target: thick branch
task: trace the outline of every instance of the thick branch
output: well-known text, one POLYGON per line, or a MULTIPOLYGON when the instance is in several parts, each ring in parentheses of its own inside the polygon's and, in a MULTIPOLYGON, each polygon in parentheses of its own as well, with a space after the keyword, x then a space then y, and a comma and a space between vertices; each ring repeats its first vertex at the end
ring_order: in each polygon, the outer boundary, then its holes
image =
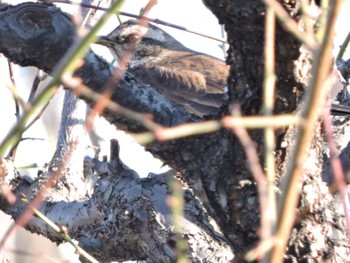
MULTIPOLYGON (((50 73, 54 72, 55 66, 65 55, 74 42, 78 41, 75 31, 75 26, 72 22, 70 17, 51 4, 32 4, 26 3, 13 7, 5 5, 1 5, 2 11, 0 14, 0 36, 2 40, 0 44, 0 52, 5 54, 9 59, 22 66, 34 66, 44 70, 50 73)), ((179 106, 168 101, 153 89, 147 86, 138 84, 131 75, 125 74, 113 88, 112 100, 128 108, 137 112, 145 112, 153 114, 156 123, 166 126, 172 126, 180 123, 197 120, 179 106)), ((85 85, 97 92, 102 93, 108 80, 112 75, 112 71, 109 64, 92 52, 89 52, 85 58, 83 66, 77 71, 76 75, 82 78, 85 85)), ((108 120, 116 125, 135 131, 144 129, 141 125, 129 121, 125 118, 114 113, 106 112, 105 116, 108 120)))
MULTIPOLYGON (((167 202, 171 195, 168 184, 171 173, 140 179, 135 172, 122 164, 117 155, 114 160, 109 163, 100 163, 95 160, 84 169, 86 178, 95 178, 93 195, 80 196, 77 201, 55 201, 55 195, 60 200, 59 189, 50 189, 45 193, 51 201, 43 201, 40 206, 40 211, 59 226, 65 226, 69 231, 70 236, 77 240, 81 246, 101 262, 133 260, 145 260, 149 262, 165 262, 174 261, 177 256, 175 246, 178 239, 178 234, 174 232, 173 213, 167 202)), ((181 219, 181 237, 188 242, 188 256, 192 263, 206 259, 210 259, 214 262, 219 261, 227 262, 233 258, 232 250, 224 235, 217 230, 199 202, 188 188, 184 187, 184 215, 181 219)), ((21 178, 16 178, 12 168, 8 166, 8 174, 5 178, 11 186, 18 201, 12 206, 6 205, 5 200, 0 199, 0 206, 2 210, 12 215, 16 221, 27 207, 20 200, 19 196, 23 193, 30 197, 37 194, 38 189, 48 178, 41 177, 38 182, 30 185, 27 181, 21 178)), ((63 242, 52 229, 40 219, 33 217, 25 228, 45 236, 58 243, 63 242)), ((79 192, 90 192, 90 184, 82 182, 80 186, 79 192)), ((119 151, 117 145, 114 153, 119 151)))
MULTIPOLYGON (((97 182, 93 197, 83 203, 43 203, 42 208, 43 212, 55 211, 55 215, 64 209, 74 215, 86 207, 90 207, 85 213, 97 215, 91 217, 98 221, 91 221, 84 228, 69 217, 55 220, 59 224, 71 223, 69 227, 72 235, 91 251, 103 260, 107 260, 138 259, 150 258, 162 262, 175 259, 171 245, 174 233, 170 222, 171 214, 165 203, 168 191, 164 184, 164 178, 139 180, 126 168, 121 169, 110 172, 106 178, 97 182), (99 234, 95 241, 91 243, 91 236, 95 236, 97 228, 102 233, 108 233, 102 238, 99 234), (101 219, 112 217, 113 221, 106 221, 101 219), (115 252, 116 246, 122 248, 115 252)), ((75 39, 74 26, 69 17, 51 5, 26 3, 15 7, 2 6, 3 10, 0 14, 0 37, 4 40, 0 44, 0 51, 13 61, 24 66, 33 65, 54 74, 54 67, 65 54, 75 39), (45 48, 32 44, 45 42, 45 48), (10 30, 14 25, 17 30, 10 30), (62 39, 58 44, 57 38, 62 39)), ((210 182, 222 167, 213 159, 215 166, 211 167, 212 163, 202 165, 209 155, 218 157, 230 148, 228 144, 217 143, 223 136, 216 134, 164 143, 155 143, 149 146, 150 150, 164 161, 182 172, 208 209, 215 215, 213 208, 216 204, 209 201, 205 188, 210 188, 210 182), (208 171, 210 176, 206 185, 202 181, 208 171)), ((154 117, 154 121, 165 126, 171 126, 186 122, 199 120, 186 112, 183 108, 168 101, 150 87, 136 83, 132 76, 127 73, 113 86, 112 100, 135 111, 151 113, 154 117)), ((221 257, 212 252, 204 253, 205 257, 232 259, 231 248, 220 233, 211 230, 211 225, 204 226, 197 221, 207 221, 205 212, 196 211, 202 207, 188 192, 185 199, 194 204, 194 209, 185 205, 186 217, 183 224, 183 234, 190 239, 190 250, 207 246, 197 234, 207 240, 221 236, 217 241, 210 241, 210 249, 218 247, 217 251, 226 250, 221 257), (192 212, 197 218, 191 218, 192 212)), ((85 84, 100 94, 112 74, 110 67, 106 62, 90 51, 84 59, 84 64, 76 73, 85 84)), ((141 125, 107 110, 103 114, 111 122, 119 127, 134 131, 145 130, 141 125)), ((44 234, 50 232, 41 225, 37 228, 38 221, 32 221, 29 227, 44 234)), ((61 199, 55 189, 51 189, 48 195, 52 200, 61 199)), ((21 205, 13 207, 11 214, 18 214, 25 208, 21 205)), ((25 192, 30 196, 33 192, 25 189, 22 184, 15 189, 25 192)), ((90 193, 90 184, 85 183, 86 192, 90 193)), ((90 98, 84 98, 93 104, 90 98)), ((80 188, 79 193, 85 192, 80 188)))
MULTIPOLYGON (((14 7, 4 7, 0 17, 0 36, 3 40, 0 44, 0 52, 2 52, 12 60, 23 65, 33 65, 54 73, 54 65, 59 62, 59 58, 63 57, 76 37, 74 33, 74 26, 69 17, 61 13, 58 9, 51 5, 37 4, 27 4, 14 7), (45 49, 31 44, 40 42, 45 42, 45 49), (57 48, 57 38, 63 38, 67 41, 61 41, 57 48), (36 23, 36 17, 41 17, 40 23, 36 23), (11 30, 12 25, 16 25, 16 30, 11 30), (13 45, 17 42, 21 45, 13 45), (59 35, 54 33, 59 31, 59 35), (52 54, 53 59, 49 59, 52 54)), ((181 172, 188 183, 195 189, 197 194, 213 215, 215 208, 221 206, 218 202, 219 197, 211 198, 218 193, 211 185, 215 183, 215 178, 224 171, 231 173, 230 169, 223 169, 226 159, 220 158, 224 155, 234 158, 233 148, 231 144, 232 137, 229 132, 221 131, 214 134, 161 143, 155 143, 148 146, 148 150, 175 169, 181 172)), ((113 86, 112 100, 135 111, 151 113, 156 123, 166 126, 171 126, 186 122, 199 121, 196 117, 192 116, 179 106, 167 100, 150 87, 136 83, 132 76, 127 73, 113 86)), ((76 74, 81 77, 85 85, 99 93, 103 92, 103 88, 111 76, 110 66, 103 60, 90 51, 85 58, 83 65, 76 74)), ((107 110, 102 114, 112 123, 127 130, 137 131, 145 128, 131 120, 107 110)), ((90 99, 84 98, 93 104, 90 99)))
MULTIPOLYGON (((258 239, 257 234, 259 225, 258 204, 255 184, 248 169, 243 149, 228 131, 221 130, 217 133, 161 143, 156 142, 148 146, 148 150, 182 173, 185 180, 215 219, 241 257, 258 239)), ((148 222, 155 221, 167 214, 164 204, 167 190, 162 183, 156 183, 153 179, 141 180, 122 169, 111 173, 122 174, 117 179, 112 176, 101 178, 92 200, 91 207, 100 207, 99 213, 106 215, 110 213, 118 219, 114 223, 101 227, 101 238, 107 243, 104 234, 108 231, 114 235, 118 245, 126 244, 127 248, 136 249, 125 251, 129 254, 138 253, 138 258, 151 257, 160 259, 159 253, 171 260, 173 256, 168 252, 169 243, 164 244, 164 238, 169 241, 170 234, 160 225, 149 226, 148 222), (118 235, 121 228, 130 231, 131 240, 118 240, 118 235), (144 240, 148 233, 165 234, 145 245, 144 240), (138 211, 131 211, 126 204, 134 202, 138 211), (157 188, 162 194, 153 199, 147 191, 155 194, 157 188), (152 209, 163 212, 150 213, 152 209), (146 222, 140 221, 141 213, 146 222), (139 234, 132 232, 134 227, 139 234), (159 199, 162 206, 157 207, 159 199)), ((0 51, 14 61, 22 65, 33 65, 52 73, 56 64, 64 55, 75 38, 74 27, 69 18, 53 6, 37 4, 26 4, 15 7, 1 6, 3 10, 0 14, 0 51), (44 48, 35 46, 36 43, 45 43, 44 48)), ((248 1, 206 0, 207 5, 211 7, 226 26, 231 46, 228 60, 232 67, 232 77, 229 83, 230 96, 241 104, 243 113, 249 115, 259 113, 261 106, 262 68, 263 64, 262 55, 264 6, 261 1, 248 1)), ((305 198, 312 192, 318 192, 320 202, 306 198, 302 199, 302 212, 305 216, 299 223, 289 245, 288 255, 291 260, 318 254, 320 260, 336 255, 330 255, 332 248, 344 245, 344 237, 339 233, 337 238, 332 237, 324 241, 327 245, 321 248, 305 250, 304 245, 312 225, 322 226, 320 233, 328 229, 335 231, 339 226, 332 221, 335 211, 334 206, 330 206, 332 196, 324 190, 324 184, 319 180, 320 168, 313 163, 322 163, 322 147, 324 142, 320 136, 315 139, 312 152, 307 160, 310 167, 305 176, 305 198)), ((308 52, 279 26, 278 31, 277 55, 278 75, 276 106, 276 112, 289 112, 295 109, 306 84, 311 60, 308 52)), ((184 111, 180 106, 172 104, 150 87, 136 83, 132 76, 127 73, 113 88, 112 100, 135 111, 151 113, 157 123, 167 126, 198 120, 184 111)), ((77 73, 83 80, 84 84, 101 93, 111 74, 109 65, 91 52, 86 56, 84 65, 77 73)), ((282 132, 278 134, 286 147, 279 146, 277 150, 279 177, 295 141, 294 130, 286 138, 282 132)), ((135 131, 143 130, 142 125, 106 110, 104 114, 108 120, 120 127, 135 131)), ((251 135, 261 151, 263 143, 260 131, 252 131, 251 135)), ((289 10, 294 14, 299 14, 298 6, 289 1, 289 10)), ((83 244, 100 248, 99 240, 91 244, 83 244)), ((81 232, 94 233, 90 228, 81 232)), ((88 241, 89 237, 80 238, 81 241, 88 241)), ((186 217, 191 221, 196 222, 192 217, 186 217)), ((342 220, 340 229, 345 227, 342 220)), ((311 241, 306 244, 312 247, 311 241)), ((210 236, 216 237, 211 231, 210 236)), ((238 262, 244 261, 238 257, 238 262)))

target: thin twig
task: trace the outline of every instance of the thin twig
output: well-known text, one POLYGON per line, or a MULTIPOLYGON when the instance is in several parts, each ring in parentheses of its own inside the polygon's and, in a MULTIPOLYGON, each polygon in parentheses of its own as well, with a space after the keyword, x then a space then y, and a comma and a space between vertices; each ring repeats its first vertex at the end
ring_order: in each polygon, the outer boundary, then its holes
POLYGON ((41 82, 46 79, 47 76, 48 75, 41 70, 38 70, 34 79, 30 93, 29 97, 27 101, 28 103, 32 103, 33 102, 37 91, 40 83, 41 82))
POLYGON ((280 3, 275 0, 264 0, 265 3, 267 7, 272 9, 283 26, 295 36, 301 43, 305 44, 308 48, 312 49, 316 44, 316 42, 314 38, 308 34, 304 32, 299 29, 297 23, 291 18, 287 12, 282 6, 280 3))
MULTIPOLYGON (((66 154, 64 157, 64 162, 61 163, 64 165, 58 166, 58 167, 56 171, 49 177, 47 181, 38 192, 34 199, 32 200, 31 205, 32 207, 37 208, 39 207, 41 203, 45 196, 46 191, 51 188, 56 184, 65 168, 66 165, 71 157, 75 147, 74 145, 66 154)), ((26 209, 16 222, 11 225, 7 230, 0 241, 0 251, 3 246, 4 246, 6 241, 11 234, 15 230, 16 226, 20 226, 24 227, 29 221, 33 215, 33 211, 29 209, 26 209)))
POLYGON ((82 84, 80 78, 69 76, 71 75, 67 75, 62 77, 62 84, 67 88, 71 90, 75 95, 80 96, 82 95, 87 98, 93 101, 97 101, 104 100, 104 108, 106 108, 112 112, 122 115, 141 124, 146 128, 150 130, 153 130, 159 126, 148 118, 145 117, 145 114, 135 112, 124 107, 110 100, 105 98, 105 94, 95 92, 88 87, 82 84))
POLYGON ((148 14, 151 10, 158 2, 157 0, 149 0, 145 7, 141 9, 140 13, 140 17, 143 17, 148 15, 148 14))
MULTIPOLYGON (((227 41, 224 39, 211 36, 188 29, 185 27, 173 24, 159 19, 155 19, 143 16, 135 15, 130 13, 124 12, 120 12, 119 15, 121 15, 137 19, 142 19, 148 21, 146 22, 151 22, 180 30, 184 31, 201 36, 207 38, 227 44, 227 41)), ((96 8, 94 9, 106 11, 110 8, 106 8, 92 5, 83 3, 76 3, 72 1, 66 0, 41 0, 42 2, 57 3, 61 3, 74 5, 91 8, 96 8)))
POLYGON ((300 188, 300 181, 303 171, 303 166, 312 137, 319 110, 325 102, 325 93, 324 84, 331 71, 332 59, 332 52, 335 22, 341 6, 341 0, 334 0, 328 9, 329 11, 324 37, 320 47, 314 49, 314 61, 312 72, 313 77, 310 81, 310 85, 306 91, 305 102, 305 107, 300 115, 306 120, 307 125, 302 126, 296 142, 295 150, 286 172, 286 183, 282 190, 283 195, 279 204, 278 209, 279 213, 278 218, 278 225, 276 235, 277 241, 271 253, 270 263, 281 262, 283 257, 289 236, 295 220, 295 210, 298 201, 300 188))
MULTIPOLYGON (((85 120, 85 128, 87 132, 91 132, 93 128, 93 126, 94 120, 97 115, 102 112, 104 108, 105 100, 108 100, 110 95, 111 90, 108 87, 108 83, 107 81, 104 94, 107 96, 103 96, 101 101, 97 101, 93 109, 87 112, 85 120)), ((83 21, 83 23, 79 26, 82 27, 86 27, 87 24, 90 18, 91 19, 96 13, 97 10, 98 9, 94 8, 84 7, 89 9, 86 16, 83 21)), ((97 5, 97 7, 99 7, 101 2, 100 0, 97 5)))
MULTIPOLYGON (((271 127, 266 127, 264 130, 265 152, 264 151, 265 159, 265 163, 267 182, 266 196, 262 197, 261 212, 261 243, 271 239, 276 227, 277 214, 276 209, 275 177, 275 157, 274 153, 275 149, 275 130, 271 127)), ((271 116, 273 113, 275 94, 275 86, 276 78, 274 70, 275 68, 275 23, 276 21, 274 12, 271 8, 267 7, 266 12, 266 18, 264 54, 265 63, 264 90, 264 97, 263 112, 265 116, 271 116)), ((256 255, 262 257, 266 251, 261 251, 256 255)))
MULTIPOLYGON (((20 100, 18 96, 17 96, 13 94, 18 94, 18 92, 15 79, 14 77, 13 68, 13 64, 9 61, 11 60, 7 59, 8 63, 9 74, 12 85, 12 87, 11 88, 15 104, 15 114, 17 121, 20 119, 20 109, 19 104, 20 106, 20 100)), ((20 141, 18 141, 10 150, 8 156, 10 158, 13 160, 14 160, 18 146, 18 145, 20 141)))
POLYGON ((250 129, 255 129, 262 128, 271 127, 275 129, 283 127, 286 127, 290 125, 299 127, 305 125, 305 121, 299 116, 291 114, 280 114, 282 115, 264 116, 253 116, 245 117, 229 116, 225 116, 221 121, 224 127, 229 129, 237 125, 250 129))
MULTIPOLYGON (((29 97, 28 98, 27 103, 25 109, 27 109, 30 104, 34 100, 36 92, 41 81, 45 79, 46 77, 45 73, 40 73, 41 71, 42 70, 38 70, 33 82, 29 97)), ((45 110, 48 106, 50 102, 50 100, 36 115, 25 127, 23 132, 29 129, 42 115, 45 110)), ((8 157, 12 158, 13 159, 17 150, 19 143, 24 140, 23 139, 21 135, 21 137, 16 144, 13 145, 9 151, 8 157)))
MULTIPOLYGON (((11 60, 7 59, 8 64, 9 74, 12 85, 12 89, 14 90, 13 94, 18 94, 18 92, 16 84, 15 78, 14 78, 13 65, 10 61, 11 60)), ((20 113, 19 104, 17 97, 14 97, 15 101, 15 115, 17 119, 17 121, 20 117, 20 113)))
POLYGON ((266 203, 264 204, 265 200, 264 198, 267 194, 267 183, 265 175, 260 163, 258 153, 256 149, 256 145, 251 139, 247 131, 243 126, 239 125, 231 126, 231 129, 237 137, 242 145, 244 149, 248 162, 248 166, 257 184, 259 200, 261 213, 262 213, 262 209, 266 209, 265 207, 266 203))
POLYGON ((218 130, 223 127, 228 129, 232 129, 236 126, 240 126, 249 129, 262 129, 267 127, 280 128, 287 127, 291 125, 299 126, 302 122, 296 115, 276 115, 274 116, 247 116, 243 117, 239 116, 226 116, 220 121, 215 120, 205 121, 198 123, 187 123, 172 127, 166 127, 159 126, 149 132, 137 134, 133 134, 133 136, 138 143, 145 145, 150 143, 156 140, 163 141, 210 133, 218 130))
MULTIPOLYGON (((118 61, 118 67, 115 68, 113 75, 109 78, 107 82, 103 88, 103 91, 99 100, 97 100, 95 105, 89 116, 88 116, 86 125, 87 129, 91 129, 93 124, 93 120, 96 114, 101 114, 110 100, 112 93, 115 82, 116 84, 120 80, 122 76, 125 72, 134 54, 135 49, 131 49, 126 52, 118 61)), ((153 0, 150 0, 144 9, 143 13, 147 14, 150 10, 157 2, 153 0)), ((148 27, 148 23, 144 19, 138 20, 138 25, 148 27)))
MULTIPOLYGON (((37 112, 33 119, 29 122, 29 118, 28 120, 23 128, 23 130, 22 134, 26 131, 37 121, 38 121, 49 105, 51 100, 50 100, 39 110, 41 111, 37 112)), ((14 144, 14 146, 10 148, 9 153, 7 157, 7 158, 12 157, 12 159, 14 155, 13 152, 17 149, 19 142, 23 140, 22 135, 18 137, 18 142, 14 144)))
POLYGON ((350 33, 349 31, 344 41, 341 46, 336 59, 337 61, 341 59, 342 59, 343 56, 349 44, 350 40, 350 33))
POLYGON ((163 127, 149 118, 148 119, 144 113, 139 113, 126 108, 110 100, 106 100, 105 95, 95 92, 83 84, 79 78, 67 75, 62 78, 62 84, 73 92, 76 96, 83 96, 93 101, 98 101, 105 100, 104 107, 115 114, 124 116, 139 123, 151 132, 134 135, 141 144, 147 144, 155 140, 163 141, 167 140, 180 138, 188 136, 208 133, 216 131, 222 127, 230 129, 238 125, 250 129, 259 129, 267 127, 271 127, 275 129, 293 125, 298 126, 303 125, 303 121, 298 115, 286 114, 270 116, 252 116, 246 117, 226 116, 220 121, 215 120, 196 123, 188 123, 168 128, 163 127))
POLYGON ((29 200, 25 198, 22 198, 22 201, 26 204, 33 214, 40 218, 41 219, 58 235, 64 240, 69 243, 75 248, 78 253, 89 261, 93 263, 98 263, 98 261, 82 248, 76 244, 72 238, 68 235, 67 231, 64 231, 52 221, 48 218, 42 213, 30 204, 29 200))
POLYGON ((8 150, 11 146, 17 143, 25 129, 26 124, 29 120, 42 105, 47 103, 55 94, 57 90, 60 83, 61 77, 64 75, 72 75, 75 70, 77 66, 77 62, 84 57, 89 48, 91 42, 95 41, 97 38, 96 34, 108 20, 112 16, 119 10, 121 6, 124 1, 120 0, 115 2, 114 2, 112 6, 97 23, 86 36, 72 47, 58 64, 54 70, 53 77, 51 81, 47 86, 39 95, 27 113, 23 115, 14 127, 13 127, 0 146, 0 157, 4 156, 4 155, 8 150))
POLYGON ((183 187, 181 183, 176 179, 174 177, 170 177, 170 181, 169 183, 171 194, 166 200, 168 205, 172 211, 172 221, 174 226, 173 229, 175 234, 176 242, 176 263, 188 263, 189 261, 187 255, 188 246, 182 235, 182 219, 184 216, 184 203, 185 203, 183 195, 184 195, 182 187, 183 187))

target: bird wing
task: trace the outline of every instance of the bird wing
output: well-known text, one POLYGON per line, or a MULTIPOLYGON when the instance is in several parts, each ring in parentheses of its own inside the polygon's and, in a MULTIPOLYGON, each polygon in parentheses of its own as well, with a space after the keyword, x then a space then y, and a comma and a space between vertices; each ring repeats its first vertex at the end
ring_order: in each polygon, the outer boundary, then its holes
POLYGON ((204 55, 198 56, 198 54, 185 53, 181 55, 176 55, 174 59, 146 63, 130 68, 130 72, 135 76, 137 80, 155 88, 167 98, 179 104, 181 104, 191 112, 199 116, 210 115, 217 113, 224 100, 224 88, 226 84, 228 73, 228 69, 224 62, 204 55))

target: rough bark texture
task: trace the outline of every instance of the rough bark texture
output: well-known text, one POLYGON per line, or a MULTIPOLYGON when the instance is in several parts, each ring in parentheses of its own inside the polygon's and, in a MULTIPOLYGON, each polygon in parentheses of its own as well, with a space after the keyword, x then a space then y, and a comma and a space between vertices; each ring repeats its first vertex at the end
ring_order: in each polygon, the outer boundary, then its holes
MULTIPOLYGON (((349 245, 346 235, 346 227, 342 217, 335 213, 334 200, 327 190, 326 184, 322 181, 321 176, 324 164, 329 173, 329 156, 322 150, 325 144, 324 137, 320 128, 318 128, 305 164, 305 172, 303 178, 303 187, 299 210, 305 214, 292 231, 288 251, 285 256, 286 262, 330 261, 344 261, 337 251, 341 245, 344 249, 344 253, 349 255, 349 245), (315 197, 313 193, 317 193, 316 200, 311 199, 315 197), (316 245, 319 236, 321 242, 316 245), (338 225, 335 221, 339 222, 342 226, 338 225)), ((224 24, 230 45, 227 62, 231 65, 231 73, 230 86, 231 98, 239 103, 244 114, 250 115, 258 113, 261 109, 263 70, 264 8, 263 1, 218 0, 220 1, 202 0, 218 18, 220 23, 224 24)), ((295 111, 299 105, 300 99, 310 77, 311 62, 311 53, 277 24, 276 41, 276 73, 277 79, 275 105, 275 112, 278 113, 295 111)), ((237 203, 249 204, 251 193, 236 191, 235 189, 229 202, 233 206, 229 205, 230 215, 236 215, 232 218, 239 217, 237 221, 247 223, 242 229, 245 234, 256 227, 255 214, 250 211, 249 206, 243 205, 243 209, 235 209, 237 203), (249 218, 243 216, 249 214, 249 218)), ((290 158, 298 131, 292 128, 278 134, 278 143, 276 151, 278 176, 283 176, 290 158)), ((280 1, 291 16, 300 24, 300 3, 296 1, 280 1)), ((263 143, 262 136, 258 131, 250 134, 262 150, 263 143)), ((344 128, 336 127, 335 131, 339 136, 339 144, 344 135, 344 128)), ((235 159, 234 167, 238 167, 244 161, 235 159)), ((245 168, 236 173, 243 177, 247 172, 245 168)), ((243 244, 248 248, 251 244, 247 238, 243 244)), ((240 148, 236 147, 236 156, 242 156, 242 152, 237 152, 240 148)), ((252 180, 246 175, 249 181, 248 185, 253 185, 252 180)), ((236 179, 229 179, 230 183, 236 179)), ((344 121, 344 117, 339 119, 344 121)))
MULTIPOLYGON (((181 178, 193 191, 185 189, 185 213, 182 224, 181 234, 189 244, 188 254, 192 262, 227 262, 233 259, 237 262, 243 262, 244 253, 255 245, 258 239, 259 221, 259 207, 255 183, 248 169, 244 151, 235 137, 228 130, 221 130, 212 134, 197 136, 165 142, 155 142, 146 148, 181 174, 181 178), (210 221, 211 216, 216 222, 210 221)), ((149 262, 171 262, 175 260, 174 244, 175 236, 172 227, 170 209, 165 201, 169 193, 165 175, 141 179, 118 160, 118 148, 114 147, 115 154, 110 163, 91 162, 85 171, 97 181, 91 194, 81 195, 78 202, 43 202, 41 210, 52 217, 59 225, 67 225, 71 234, 85 248, 101 261, 143 259, 149 262)), ((350 255, 343 217, 335 212, 339 203, 328 191, 327 185, 320 180, 324 162, 328 158, 322 151, 324 143, 320 128, 307 160, 299 212, 302 215, 293 230, 286 255, 286 262, 308 262, 316 261, 343 262, 343 255, 350 255), (316 197, 310 193, 318 193, 316 197)), ((229 79, 229 94, 232 101, 239 102, 244 115, 258 114, 261 108, 261 91, 263 76, 263 54, 264 8, 262 1, 220 0, 204 0, 206 4, 226 27, 230 46, 227 62, 231 65, 231 75, 229 79)), ((34 4, 26 4, 14 7, 0 5, 0 51, 13 61, 23 66, 32 65, 50 72, 75 40, 74 27, 69 18, 52 5, 34 4)), ((310 53, 278 26, 277 35, 277 78, 276 112, 290 112, 296 110, 310 71, 310 53)), ((201 121, 164 98, 151 88, 137 84, 131 75, 127 74, 113 87, 112 100, 135 111, 151 113, 158 124, 172 126, 182 123, 201 121)), ((108 64, 91 52, 85 58, 84 65, 77 72, 83 83, 100 93, 112 73, 108 64)), ((279 178, 283 175, 295 138, 295 130, 291 129, 280 134, 277 151, 279 178)), ((142 125, 106 110, 103 114, 110 122, 127 130, 143 131, 142 125)), ((31 196, 33 187, 8 175, 5 179, 18 194, 21 190, 31 196)), ((26 228, 44 234, 58 241, 38 219, 33 219, 26 228)), ((17 218, 25 208, 19 203, 10 208, 0 201, 1 209, 17 218)), ((262 132, 253 130, 250 134, 261 152, 263 145, 262 132)), ((295 1, 286 1, 285 7, 292 14, 298 14, 299 8, 295 1)), ((91 186, 84 185, 90 194, 91 186)))

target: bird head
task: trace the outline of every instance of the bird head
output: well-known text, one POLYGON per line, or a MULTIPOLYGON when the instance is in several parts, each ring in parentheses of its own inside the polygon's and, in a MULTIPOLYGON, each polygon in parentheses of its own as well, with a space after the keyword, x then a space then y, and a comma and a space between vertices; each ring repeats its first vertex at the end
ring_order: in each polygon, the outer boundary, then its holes
POLYGON ((128 20, 120 25, 106 36, 100 37, 96 43, 108 47, 115 59, 119 60, 128 53, 133 54, 131 63, 138 64, 135 62, 147 59, 152 59, 160 55, 168 50, 189 50, 187 48, 167 33, 158 27, 144 21, 136 20, 128 20))

